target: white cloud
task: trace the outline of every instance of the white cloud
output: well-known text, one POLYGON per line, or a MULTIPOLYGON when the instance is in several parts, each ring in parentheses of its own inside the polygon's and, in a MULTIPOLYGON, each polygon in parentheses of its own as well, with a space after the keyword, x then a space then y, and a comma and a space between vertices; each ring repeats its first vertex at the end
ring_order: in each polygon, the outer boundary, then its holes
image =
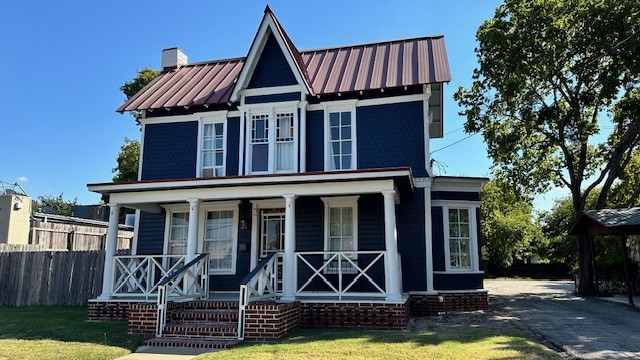
POLYGON ((17 181, 19 183, 23 183, 28 181, 29 180, 26 176, 22 176, 18 178, 17 181))

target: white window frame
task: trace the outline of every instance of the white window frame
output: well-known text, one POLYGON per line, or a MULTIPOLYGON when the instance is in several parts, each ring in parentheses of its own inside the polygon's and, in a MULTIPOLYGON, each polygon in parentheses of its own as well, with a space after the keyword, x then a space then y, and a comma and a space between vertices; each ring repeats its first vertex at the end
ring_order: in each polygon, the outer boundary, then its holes
POLYGON ((209 269, 209 275, 235 275, 237 270, 237 257, 238 243, 239 221, 239 207, 240 201, 219 201, 217 202, 207 202, 201 203, 199 211, 198 247, 198 252, 203 254, 204 248, 204 242, 207 213, 211 211, 233 211, 233 233, 232 255, 231 253, 232 259, 231 267, 229 270, 209 269))
POLYGON ((241 107, 241 111, 245 112, 243 128, 244 128, 244 147, 246 155, 244 158, 244 171, 246 175, 266 174, 295 173, 299 172, 299 163, 300 123, 300 118, 298 110, 299 101, 289 101, 291 102, 267 103, 245 105, 241 107), (293 141, 293 170, 286 170, 276 171, 276 115, 282 113, 292 113, 294 130, 293 141), (268 136, 268 166, 267 171, 253 171, 251 166, 252 162, 252 130, 253 116, 258 116, 267 114, 269 131, 268 136))
MULTIPOLYGON (((324 232, 323 236, 324 240, 324 252, 333 251, 329 249, 330 245, 330 241, 329 237, 330 231, 330 208, 335 207, 352 207, 353 225, 353 238, 351 251, 358 251, 359 242, 358 235, 358 202, 359 196, 346 196, 344 197, 322 197, 321 199, 324 203, 324 232)), ((352 258, 356 259, 357 255, 352 258)))
POLYGON ((450 201, 445 203, 441 203, 438 201, 433 201, 432 206, 442 206, 443 212, 443 226, 445 261, 445 271, 451 273, 479 273, 479 267, 478 242, 477 217, 477 210, 480 204, 476 202, 471 203, 463 201, 450 201), (469 247, 471 264, 470 269, 459 269, 451 267, 450 250, 449 209, 464 209, 468 210, 469 216, 469 227, 470 243, 469 247))
POLYGON ((357 154, 357 147, 356 104, 357 100, 346 100, 344 101, 338 101, 327 104, 324 105, 324 167, 325 171, 334 171, 353 170, 358 169, 357 154), (347 169, 331 169, 331 153, 330 140, 331 142, 330 133, 330 114, 338 112, 351 112, 351 168, 347 169))
POLYGON ((204 125, 207 124, 211 124, 222 123, 223 127, 223 158, 222 173, 219 177, 226 176, 227 164, 227 125, 227 111, 223 111, 212 115, 203 116, 198 119, 198 128, 197 151, 197 170, 196 177, 203 177, 203 147, 204 125))
MULTIPOLYGON (((185 213, 189 214, 189 204, 174 204, 170 205, 162 206, 166 209, 164 237, 163 252, 164 255, 168 255, 169 247, 170 236, 171 226, 171 219, 173 214, 178 213, 185 213)), ((188 240, 188 232, 187 234, 187 242, 188 240)), ((186 247, 184 255, 186 255, 186 247)))

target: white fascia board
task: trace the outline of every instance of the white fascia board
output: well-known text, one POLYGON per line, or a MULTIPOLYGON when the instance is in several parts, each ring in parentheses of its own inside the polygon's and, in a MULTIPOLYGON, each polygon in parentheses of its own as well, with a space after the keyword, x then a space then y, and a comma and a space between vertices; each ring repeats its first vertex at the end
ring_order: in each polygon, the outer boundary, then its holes
POLYGON ((382 179, 396 177, 406 177, 411 179, 409 170, 388 170, 390 171, 370 172, 351 172, 342 174, 334 172, 309 175, 297 175, 285 176, 279 175, 269 176, 241 177, 206 179, 197 179, 185 181, 169 181, 134 183, 88 184, 88 190, 96 192, 103 192, 108 193, 142 191, 147 190, 157 190, 183 188, 194 188, 218 186, 243 186, 265 184, 284 184, 294 182, 327 182, 349 180, 382 179))
POLYGON ((300 196, 339 195, 346 195, 376 193, 395 189, 394 179, 380 180, 349 181, 332 183, 307 183, 282 185, 281 184, 250 186, 217 187, 167 190, 152 190, 111 194, 111 200, 117 203, 134 205, 149 203, 154 204, 161 203, 182 202, 189 198, 197 198, 202 201, 219 200, 227 200, 247 198, 266 198, 281 197, 287 194, 294 194, 300 196))
POLYGON ((191 114, 185 115, 173 115, 163 116, 141 119, 140 123, 144 125, 150 124, 167 123, 187 122, 196 121, 200 121, 201 118, 212 117, 219 117, 224 116, 228 118, 240 116, 240 111, 236 111, 218 110, 220 111, 215 111, 199 112, 191 114))
POLYGON ((360 107, 393 104, 399 103, 423 101, 428 97, 424 94, 414 94, 412 95, 404 95, 371 99, 355 100, 341 100, 321 102, 320 104, 313 104, 308 106, 306 110, 311 111, 323 110, 326 108, 339 107, 347 103, 355 104, 351 106, 360 107))
POLYGON ((304 87, 300 85, 287 85, 285 86, 279 86, 264 88, 247 89, 241 90, 243 96, 254 96, 269 95, 287 93, 300 92, 304 92, 304 87))
POLYGON ((458 178, 454 177, 434 177, 432 181, 431 190, 434 191, 466 192, 479 192, 481 189, 489 180, 488 178, 466 178, 462 177, 458 178))

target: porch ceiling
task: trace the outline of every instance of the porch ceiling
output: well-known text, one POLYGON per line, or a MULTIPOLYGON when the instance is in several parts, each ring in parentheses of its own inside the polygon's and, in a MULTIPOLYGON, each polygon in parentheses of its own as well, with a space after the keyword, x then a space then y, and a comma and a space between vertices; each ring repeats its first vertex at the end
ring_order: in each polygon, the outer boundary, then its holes
POLYGON ((391 169, 379 169, 351 171, 268 175, 197 179, 162 181, 143 181, 123 183, 88 184, 89 190, 110 195, 110 202, 117 203, 123 206, 153 212, 161 212, 160 204, 182 202, 188 199, 198 199, 202 201, 272 198, 291 194, 299 196, 321 196, 378 193, 389 190, 408 191, 413 190, 413 179, 409 168, 393 168, 391 169))

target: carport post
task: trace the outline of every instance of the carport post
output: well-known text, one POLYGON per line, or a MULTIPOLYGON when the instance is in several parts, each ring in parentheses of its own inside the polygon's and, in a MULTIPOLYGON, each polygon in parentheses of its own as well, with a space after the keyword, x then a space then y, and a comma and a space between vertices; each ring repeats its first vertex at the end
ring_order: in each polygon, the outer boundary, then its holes
POLYGON ((622 235, 621 234, 620 238, 623 251, 623 260, 626 286, 627 290, 629 305, 634 306, 634 304, 631 286, 631 282, 627 261, 627 255, 628 257, 627 251, 626 236, 622 235))

